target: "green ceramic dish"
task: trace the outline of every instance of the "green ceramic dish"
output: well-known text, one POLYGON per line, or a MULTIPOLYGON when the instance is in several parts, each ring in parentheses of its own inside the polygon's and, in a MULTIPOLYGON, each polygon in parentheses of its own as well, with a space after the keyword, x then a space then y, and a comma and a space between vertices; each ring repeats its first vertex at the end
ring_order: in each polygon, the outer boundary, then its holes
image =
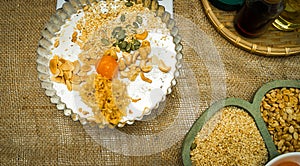
POLYGON ((195 122, 186 136, 183 143, 182 152, 183 163, 187 166, 192 164, 190 157, 191 146, 197 134, 201 129, 206 122, 212 117, 222 108, 226 106, 234 106, 239 107, 247 111, 253 118, 258 128, 268 150, 269 156, 269 160, 270 160, 279 155, 275 146, 269 133, 266 125, 261 116, 260 109, 260 105, 262 100, 266 93, 273 89, 278 88, 289 87, 300 88, 300 80, 277 80, 268 83, 262 86, 256 93, 253 99, 253 103, 250 103, 244 100, 237 98, 229 98, 221 100, 215 103, 202 114, 195 122))

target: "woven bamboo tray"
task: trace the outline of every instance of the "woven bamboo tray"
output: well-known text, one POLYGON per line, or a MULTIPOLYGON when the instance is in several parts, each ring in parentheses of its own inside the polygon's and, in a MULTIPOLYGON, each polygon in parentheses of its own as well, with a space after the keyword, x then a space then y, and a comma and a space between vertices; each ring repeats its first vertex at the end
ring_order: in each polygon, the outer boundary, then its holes
POLYGON ((235 30, 233 25, 233 21, 236 11, 223 11, 218 9, 211 5, 211 3, 207 0, 201 0, 205 10, 207 16, 213 25, 219 33, 231 43, 239 48, 243 49, 252 53, 267 56, 288 56, 293 55, 300 54, 300 30, 291 32, 286 32, 280 31, 271 26, 266 33, 259 37, 253 39, 245 38, 239 35, 235 30))

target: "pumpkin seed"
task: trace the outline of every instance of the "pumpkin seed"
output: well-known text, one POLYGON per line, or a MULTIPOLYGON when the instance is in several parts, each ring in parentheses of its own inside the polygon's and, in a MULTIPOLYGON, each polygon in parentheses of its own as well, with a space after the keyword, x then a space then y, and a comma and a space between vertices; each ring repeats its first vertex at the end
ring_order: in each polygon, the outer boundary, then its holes
POLYGON ((138 46, 142 45, 141 44, 139 41, 134 39, 133 41, 133 45, 138 46))
POLYGON ((133 27, 129 24, 125 26, 125 28, 129 28, 133 27))
POLYGON ((107 40, 109 39, 102 38, 101 41, 103 45, 107 46, 111 43, 107 40))
POLYGON ((132 29, 131 32, 133 34, 137 34, 137 31, 134 29, 132 29))
POLYGON ((117 35, 116 37, 118 40, 122 40, 126 37, 125 32, 125 30, 121 30, 117 35))
POLYGON ((114 28, 112 32, 112 36, 115 38, 118 33, 122 30, 122 27, 118 26, 119 27, 114 28))
POLYGON ((124 41, 122 40, 117 40, 116 42, 116 46, 122 43, 124 41))
POLYGON ((128 7, 134 6, 133 5, 133 3, 129 1, 124 4, 128 7))
POLYGON ((120 26, 118 26, 114 28, 114 31, 118 32, 122 30, 122 27, 120 26))
POLYGON ((135 48, 134 44, 131 44, 131 50, 133 50, 134 52, 135 48))
POLYGON ((137 45, 136 45, 134 46, 135 50, 137 50, 141 47, 137 45))
POLYGON ((144 23, 143 22, 143 18, 140 16, 136 16, 136 22, 140 24, 144 23))
POLYGON ((121 22, 124 22, 125 20, 125 15, 123 13, 120 18, 121 22))
POLYGON ((133 22, 134 29, 135 28, 139 28, 139 26, 137 22, 133 22))
POLYGON ((127 42, 125 41, 123 41, 118 45, 120 49, 125 49, 127 45, 127 42))
POLYGON ((126 47, 126 52, 130 52, 131 48, 131 45, 133 44, 129 43, 128 43, 126 47))

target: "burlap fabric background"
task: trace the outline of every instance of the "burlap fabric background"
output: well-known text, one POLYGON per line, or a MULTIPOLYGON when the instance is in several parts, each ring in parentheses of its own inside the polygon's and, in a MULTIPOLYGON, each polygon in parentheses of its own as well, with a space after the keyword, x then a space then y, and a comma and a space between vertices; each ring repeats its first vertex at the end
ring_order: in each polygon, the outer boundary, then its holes
MULTIPOLYGON (((58 111, 45 94, 37 77, 36 62, 36 50, 41 31, 51 15, 55 13, 56 0, 43 1, 35 0, 30 1, 24 0, 18 0, 12 1, 2 0, 0 8, 0 90, 1 94, 0 101, 0 165, 182 165, 181 154, 182 139, 168 149, 162 152, 148 156, 133 157, 114 153, 98 144, 87 134, 79 122, 74 122, 68 117, 64 116, 62 112, 58 111)), ((226 97, 238 97, 250 101, 258 88, 265 83, 277 79, 300 79, 300 56, 283 57, 273 58, 254 55, 239 49, 230 44, 215 31, 204 14, 202 5, 199 0, 184 1, 174 0, 174 13, 192 21, 211 37, 220 54, 225 69, 226 97)), ((196 77, 202 103, 199 103, 199 112, 205 110, 213 99, 210 95, 213 88, 210 83, 210 78, 203 59, 196 58, 196 52, 183 41, 183 51, 185 64, 189 65, 196 77)), ((125 132, 138 134, 156 131, 139 130, 140 125, 145 128, 145 124, 137 123, 136 125, 121 129, 125 132)), ((163 119, 168 123, 173 118, 167 113, 163 113, 163 119)), ((178 101, 175 90, 174 98, 169 100, 173 106, 178 101)), ((149 128, 160 130, 150 124, 149 128)), ((155 124, 163 126, 165 122, 155 124)))

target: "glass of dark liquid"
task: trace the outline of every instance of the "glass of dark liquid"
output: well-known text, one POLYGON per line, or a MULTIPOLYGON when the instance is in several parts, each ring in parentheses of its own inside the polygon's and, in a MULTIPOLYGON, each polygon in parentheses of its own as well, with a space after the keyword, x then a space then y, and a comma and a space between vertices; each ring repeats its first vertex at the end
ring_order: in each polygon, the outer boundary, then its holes
POLYGON ((238 33, 246 37, 253 38, 261 36, 262 34, 266 32, 268 28, 284 9, 284 5, 283 0, 246 0, 243 6, 240 11, 239 11, 235 17, 234 22, 234 26, 238 33))

